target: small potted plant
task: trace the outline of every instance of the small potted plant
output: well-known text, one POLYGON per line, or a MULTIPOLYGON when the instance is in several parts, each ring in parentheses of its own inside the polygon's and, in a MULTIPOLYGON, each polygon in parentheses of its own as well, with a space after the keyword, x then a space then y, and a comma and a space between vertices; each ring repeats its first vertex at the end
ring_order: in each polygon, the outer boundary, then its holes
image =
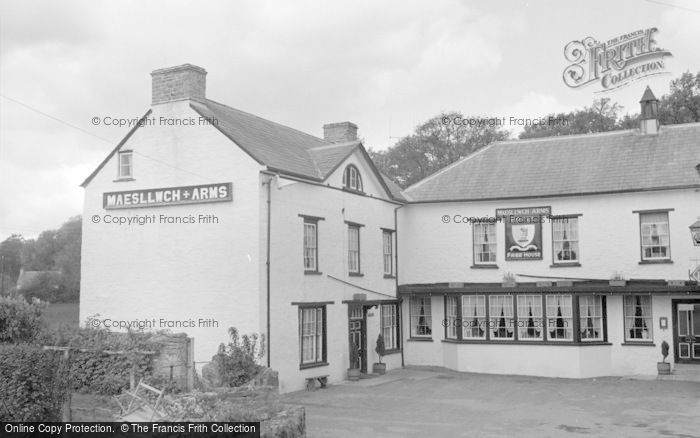
POLYGON ((379 362, 373 364, 373 373, 383 375, 386 371, 386 364, 382 362, 382 358, 386 352, 384 340, 382 334, 379 334, 376 343, 375 352, 378 354, 379 362))
POLYGON ((624 278, 624 274, 621 272, 615 272, 609 281, 609 285, 612 286, 625 286, 626 284, 626 279, 624 278))
POLYGON ((666 362, 666 358, 669 353, 669 345, 665 340, 661 344, 661 351, 663 358, 662 362, 657 362, 657 369, 659 375, 671 375, 671 364, 666 362))
POLYGON ((360 379, 361 371, 359 365, 359 354, 357 345, 353 341, 350 346, 350 368, 347 369, 348 380, 353 381, 357 381, 360 379))

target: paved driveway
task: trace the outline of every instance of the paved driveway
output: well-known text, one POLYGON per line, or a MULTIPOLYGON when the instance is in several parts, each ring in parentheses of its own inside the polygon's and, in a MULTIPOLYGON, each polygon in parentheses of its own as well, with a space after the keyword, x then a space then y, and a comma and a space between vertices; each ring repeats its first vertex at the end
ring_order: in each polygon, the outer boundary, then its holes
POLYGON ((286 402, 306 406, 308 437, 556 437, 560 436, 603 437, 700 437, 700 383, 687 382, 606 378, 579 380, 460 373, 438 368, 410 367, 389 372, 384 376, 353 383, 349 382, 310 392, 298 392, 282 396, 286 402))

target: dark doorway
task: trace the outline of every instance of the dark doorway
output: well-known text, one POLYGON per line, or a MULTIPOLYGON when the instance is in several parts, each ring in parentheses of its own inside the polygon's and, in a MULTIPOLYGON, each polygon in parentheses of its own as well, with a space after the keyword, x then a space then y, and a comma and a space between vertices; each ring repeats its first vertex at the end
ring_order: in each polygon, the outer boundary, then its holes
MULTIPOLYGON (((349 344, 350 348, 358 348, 358 358, 359 364, 350 364, 349 367, 359 367, 362 373, 367 373, 367 357, 366 334, 366 308, 362 305, 349 304, 349 344)), ((349 358, 353 357, 350 353, 349 358)))
POLYGON ((674 358, 676 363, 681 363, 700 364, 700 300, 673 300, 672 304, 673 320, 674 352, 674 358))

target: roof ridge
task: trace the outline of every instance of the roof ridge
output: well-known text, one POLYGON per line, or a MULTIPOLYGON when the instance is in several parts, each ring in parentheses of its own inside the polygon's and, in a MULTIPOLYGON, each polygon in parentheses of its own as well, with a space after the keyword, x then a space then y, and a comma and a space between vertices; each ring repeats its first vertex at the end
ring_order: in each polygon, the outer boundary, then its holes
POLYGON ((333 143, 317 146, 312 147, 307 150, 311 151, 315 151, 324 149, 328 149, 337 147, 341 147, 354 146, 360 143, 363 143, 359 140, 352 140, 354 141, 349 141, 337 143, 333 143))
POLYGON ((439 175, 476 156, 495 145, 501 142, 493 142, 482 148, 446 166, 432 174, 420 180, 403 190, 402 189, 402 194, 403 194, 418 187, 429 180, 430 180, 439 175))
POLYGON ((273 121, 257 115, 230 106, 210 99, 205 99, 206 102, 209 102, 249 116, 263 121, 277 125, 304 135, 313 139, 320 142, 329 143, 324 139, 317 137, 313 135, 281 123, 273 121))
POLYGON ((691 122, 687 123, 681 123, 665 125, 660 125, 659 128, 662 129, 675 129, 691 127, 696 126, 694 127, 700 126, 700 122, 691 122))
POLYGON ((516 139, 500 140, 493 143, 501 144, 526 143, 535 141, 540 142, 583 137, 591 138, 592 137, 611 136, 615 135, 630 134, 641 131, 638 128, 632 128, 630 129, 606 131, 602 132, 586 133, 550 136, 528 138, 526 139, 516 139))

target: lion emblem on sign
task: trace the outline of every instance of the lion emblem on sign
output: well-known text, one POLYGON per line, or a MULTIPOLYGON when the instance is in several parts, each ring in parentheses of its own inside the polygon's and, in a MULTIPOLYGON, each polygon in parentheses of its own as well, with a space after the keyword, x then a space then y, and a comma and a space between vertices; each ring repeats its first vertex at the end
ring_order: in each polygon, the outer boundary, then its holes
POLYGON ((521 252, 533 250, 537 250, 537 246, 531 243, 535 237, 535 224, 524 224, 520 225, 515 225, 511 227, 512 240, 518 245, 513 245, 510 249, 510 251, 521 251, 521 252))

